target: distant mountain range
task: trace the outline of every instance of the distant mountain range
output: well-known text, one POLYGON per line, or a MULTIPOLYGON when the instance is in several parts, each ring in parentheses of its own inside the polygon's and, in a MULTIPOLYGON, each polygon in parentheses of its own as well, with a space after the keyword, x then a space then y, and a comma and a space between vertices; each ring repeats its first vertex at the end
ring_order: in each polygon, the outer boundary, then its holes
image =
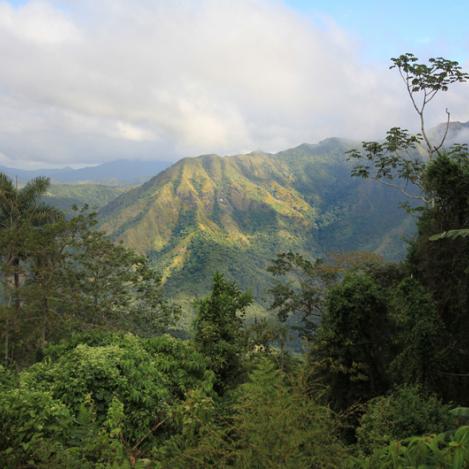
POLYGON ((86 183, 95 183, 109 185, 116 185, 137 184, 142 183, 154 176, 171 165, 171 162, 163 161, 142 161, 118 160, 94 166, 90 166, 77 169, 70 168, 54 169, 25 170, 10 168, 0 165, 0 171, 13 178, 17 177, 19 182, 23 183, 33 178, 40 176, 45 176, 50 178, 53 183, 71 184, 86 183))
POLYGON ((208 155, 181 160, 142 185, 119 196, 100 210, 101 227, 114 238, 152 258, 163 273, 168 291, 172 296, 189 298, 208 291, 214 271, 224 272, 243 287, 251 289, 261 304, 272 279, 265 269, 278 252, 295 250, 312 257, 323 256, 332 251, 369 250, 393 259, 402 256, 404 249, 403 237, 412 234, 415 222, 399 206, 402 199, 399 193, 372 181, 350 177, 350 166, 344 154, 354 144, 340 139, 327 139, 316 145, 305 144, 276 154, 258 153, 226 157, 208 155))
MULTIPOLYGON (((77 169, 69 168, 28 170, 12 168, 0 165, 0 171, 13 178, 17 177, 21 184, 33 178, 40 176, 50 177, 52 184, 81 184, 85 183, 105 185, 129 185, 142 184, 173 164, 173 162, 164 161, 117 160, 93 166, 89 166, 77 169)), ((460 143, 469 143, 469 122, 456 122, 451 122, 447 138, 447 144, 460 143)), ((445 131, 446 124, 441 124, 431 129, 429 133, 432 140, 438 143, 445 131)))
MULTIPOLYGON (((219 270, 238 282, 242 288, 252 290, 261 305, 272 280, 266 269, 277 253, 290 250, 298 251, 310 257, 327 256, 329 252, 363 250, 376 252, 389 259, 401 258, 405 251, 405 238, 412 236, 416 221, 399 207, 404 198, 396 191, 372 181, 350 177, 351 166, 346 160, 345 151, 360 144, 332 137, 314 145, 306 144, 274 154, 260 152, 228 157, 209 155, 182 159, 172 165, 166 162, 120 161, 79 169, 23 171, 0 167, 1 171, 25 181, 39 175, 48 176, 54 181, 46 199, 54 205, 68 211, 72 205, 86 203, 99 210, 100 227, 126 245, 150 256, 162 272, 168 293, 180 299, 189 299, 208 291, 213 273, 219 270)), ((447 143, 465 143, 469 141, 469 123, 454 122, 450 126, 447 143)), ((438 142, 445 129, 440 125, 431 130, 431 138, 438 142)))
POLYGON ((91 210, 96 210, 104 206, 111 201, 124 192, 130 190, 133 186, 126 185, 122 186, 112 185, 106 185, 87 183, 82 183, 78 184, 52 184, 49 188, 44 198, 45 202, 69 214, 73 213, 73 206, 80 207, 86 204, 91 210))

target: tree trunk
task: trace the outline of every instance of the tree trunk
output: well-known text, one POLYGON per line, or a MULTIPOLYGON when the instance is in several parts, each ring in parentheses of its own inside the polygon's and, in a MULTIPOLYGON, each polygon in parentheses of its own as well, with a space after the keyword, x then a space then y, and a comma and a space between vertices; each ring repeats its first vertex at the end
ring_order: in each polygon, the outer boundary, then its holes
POLYGON ((43 313, 42 329, 41 334, 41 347, 45 346, 47 342, 46 337, 47 339, 47 325, 49 313, 49 305, 47 296, 46 296, 43 301, 44 310, 43 313))
POLYGON ((9 322, 9 318, 7 318, 5 326, 4 348, 4 362, 5 366, 8 366, 9 358, 9 329, 10 325, 9 322))
POLYGON ((19 265, 20 265, 19 258, 14 258, 12 262, 14 269, 13 275, 14 279, 14 288, 15 308, 15 312, 17 319, 19 316, 21 305, 21 301, 19 293, 20 284, 20 280, 19 265))

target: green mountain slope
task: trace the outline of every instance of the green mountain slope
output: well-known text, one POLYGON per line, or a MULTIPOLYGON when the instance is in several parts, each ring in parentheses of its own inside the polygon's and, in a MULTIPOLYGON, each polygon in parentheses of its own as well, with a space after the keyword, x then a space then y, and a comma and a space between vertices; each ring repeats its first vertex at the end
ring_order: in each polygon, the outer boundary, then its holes
POLYGON ((181 160, 143 185, 116 198, 100 211, 101 226, 115 238, 153 258, 163 273, 169 293, 181 296, 192 296, 207 291, 214 271, 218 270, 226 273, 244 288, 250 288, 261 303, 271 279, 265 268, 277 252, 293 249, 309 255, 324 256, 328 251, 355 250, 373 250, 390 257, 399 257, 403 251, 402 234, 409 233, 413 225, 398 206, 400 198, 395 192, 371 182, 350 178, 350 168, 343 155, 351 144, 339 139, 328 139, 317 145, 304 145, 276 154, 256 153, 227 157, 208 155, 181 160))
POLYGON ((96 184, 51 184, 45 197, 47 203, 66 212, 70 212, 74 205, 79 206, 88 205, 93 209, 98 209, 104 206, 121 194, 131 189, 131 186, 111 186, 96 184))

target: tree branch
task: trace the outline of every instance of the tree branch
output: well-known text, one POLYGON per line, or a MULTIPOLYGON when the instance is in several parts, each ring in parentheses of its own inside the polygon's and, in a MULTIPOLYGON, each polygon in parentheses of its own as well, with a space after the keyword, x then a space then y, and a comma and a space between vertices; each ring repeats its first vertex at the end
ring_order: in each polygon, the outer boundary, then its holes
POLYGON ((381 183, 382 184, 395 189, 399 190, 405 196, 416 200, 420 200, 426 203, 428 202, 426 198, 423 196, 419 196, 412 194, 408 192, 401 186, 379 178, 373 177, 370 178, 381 183))
POLYGON ((447 119, 445 131, 440 143, 438 146, 434 147, 435 151, 439 154, 439 151, 442 147, 445 141, 449 130, 450 120, 450 113, 446 107, 445 113, 446 111, 447 117, 447 119))

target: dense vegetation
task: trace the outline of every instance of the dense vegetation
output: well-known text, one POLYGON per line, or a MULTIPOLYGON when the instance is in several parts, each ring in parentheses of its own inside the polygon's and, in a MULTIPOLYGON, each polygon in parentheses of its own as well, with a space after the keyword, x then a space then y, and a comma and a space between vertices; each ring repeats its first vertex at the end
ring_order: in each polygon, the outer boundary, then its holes
MULTIPOLYGON (((2 364, 0 368, 0 466, 8 468, 195 468, 216 467, 253 468, 387 468, 422 467, 469 468, 469 236, 469 155, 465 147, 429 146, 426 160, 416 155, 420 140, 395 127, 383 143, 364 142, 362 150, 350 153, 358 162, 354 174, 393 183, 407 179, 421 188, 414 194, 424 201, 411 210, 418 219, 418 233, 409 245, 406 260, 390 264, 374 253, 359 252, 330 256, 324 261, 293 252, 278 253, 265 274, 271 281, 269 316, 246 322, 246 311, 254 298, 221 273, 211 276, 211 293, 193 302, 194 320, 190 331, 176 329, 180 308, 162 295, 161 282, 149 259, 109 240, 96 226, 96 216, 84 209, 69 217, 43 202, 49 181, 39 178, 18 189, 8 177, 0 174, 0 207, 2 364)), ((466 80, 456 63, 438 59, 426 68, 407 54, 394 62, 416 90, 444 91, 448 83, 466 80)))
POLYGON ((405 199, 396 191, 350 177, 351 165, 344 157, 344 152, 351 148, 351 142, 338 139, 327 139, 316 145, 305 144, 276 154, 258 153, 226 157, 208 155, 181 160, 143 185, 119 196, 99 211, 100 227, 115 239, 150 257, 164 276, 164 289, 171 297, 181 299, 209 293, 212 274, 216 269, 244 289, 251 289, 256 303, 265 307, 268 303, 265 292, 270 287, 270 276, 267 271, 273 253, 292 250, 309 257, 321 257, 331 251, 367 250, 376 252, 389 259, 403 258, 405 249, 402 236, 410 236, 416 224, 398 205, 405 199))
POLYGON ((73 212, 73 207, 78 206, 87 205, 95 210, 104 206, 124 192, 130 190, 131 186, 114 186, 86 183, 88 184, 54 184, 49 187, 44 197, 45 202, 69 214, 73 212))

